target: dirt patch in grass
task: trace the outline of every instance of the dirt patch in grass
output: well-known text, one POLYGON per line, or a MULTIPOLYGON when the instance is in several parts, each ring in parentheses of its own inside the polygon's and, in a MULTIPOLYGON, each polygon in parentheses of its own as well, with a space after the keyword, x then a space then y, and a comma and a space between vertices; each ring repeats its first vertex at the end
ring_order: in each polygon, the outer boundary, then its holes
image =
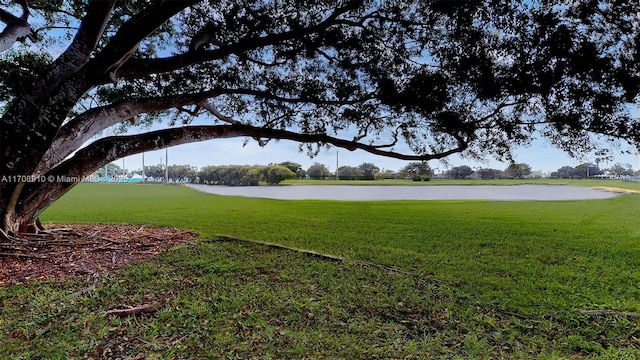
POLYGON ((24 236, 15 242, 0 245, 0 287, 23 282, 50 280, 60 280, 103 273, 143 259, 149 258, 178 244, 191 241, 199 236, 195 232, 169 227, 130 225, 108 225, 104 224, 90 225, 68 224, 64 225, 50 224, 50 233, 24 236))

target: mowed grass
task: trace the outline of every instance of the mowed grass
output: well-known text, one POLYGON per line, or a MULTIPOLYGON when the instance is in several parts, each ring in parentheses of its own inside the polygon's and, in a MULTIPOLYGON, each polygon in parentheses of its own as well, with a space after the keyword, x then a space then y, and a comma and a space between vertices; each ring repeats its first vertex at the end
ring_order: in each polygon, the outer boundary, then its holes
POLYGON ((432 276, 438 279, 466 286, 520 311, 531 312, 548 312, 573 306, 577 308, 593 307, 640 311, 640 271, 640 197, 625 196, 609 200, 550 202, 436 201, 339 202, 325 201, 282 201, 201 194, 185 187, 108 184, 81 184, 74 192, 62 199, 42 217, 45 222, 132 223, 174 226, 197 231, 205 238, 214 239, 220 234, 272 242, 395 267, 432 276))
POLYGON ((48 358, 82 356, 113 342, 121 342, 124 354, 164 358, 176 357, 335 358, 564 358, 575 357, 630 358, 640 356, 638 320, 621 313, 640 313, 640 195, 628 195, 609 200, 546 202, 437 201, 345 202, 329 201, 282 201, 210 195, 175 186, 111 184, 80 184, 43 215, 44 222, 131 223, 175 226, 200 232, 201 240, 99 280, 95 295, 73 297, 52 307, 52 302, 86 285, 81 281, 22 285, 0 289, 3 307, 0 313, 0 356, 39 357, 45 350, 48 358), (265 241, 346 257, 349 261, 337 263, 283 250, 239 242, 216 241, 216 233, 265 241), (158 297, 167 304, 156 315, 121 319, 104 317, 104 310, 118 305, 138 305, 158 297), (612 309, 622 314, 595 318, 580 314, 581 310, 612 309), (395 272, 364 265, 363 261, 403 271, 395 272))

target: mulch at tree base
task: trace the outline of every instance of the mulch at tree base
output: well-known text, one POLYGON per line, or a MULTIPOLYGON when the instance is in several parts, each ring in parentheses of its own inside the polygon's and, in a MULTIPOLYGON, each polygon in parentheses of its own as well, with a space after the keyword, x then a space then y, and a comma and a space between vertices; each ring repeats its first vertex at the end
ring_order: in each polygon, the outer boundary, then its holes
POLYGON ((91 225, 69 224, 48 224, 49 233, 21 236, 20 241, 0 244, 0 286, 5 286, 32 281, 63 280, 108 272, 134 262, 151 257, 181 243, 192 241, 198 237, 197 233, 176 228, 139 225, 111 225, 103 224, 91 225))

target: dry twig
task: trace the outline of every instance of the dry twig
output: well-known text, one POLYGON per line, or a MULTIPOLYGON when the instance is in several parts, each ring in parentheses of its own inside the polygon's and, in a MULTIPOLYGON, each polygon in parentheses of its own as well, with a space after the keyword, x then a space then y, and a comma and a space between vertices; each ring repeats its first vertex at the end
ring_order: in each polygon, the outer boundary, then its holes
POLYGON ((151 304, 146 304, 132 308, 116 309, 106 311, 106 315, 115 316, 125 316, 143 313, 151 313, 155 312, 160 309, 161 305, 158 303, 151 304))

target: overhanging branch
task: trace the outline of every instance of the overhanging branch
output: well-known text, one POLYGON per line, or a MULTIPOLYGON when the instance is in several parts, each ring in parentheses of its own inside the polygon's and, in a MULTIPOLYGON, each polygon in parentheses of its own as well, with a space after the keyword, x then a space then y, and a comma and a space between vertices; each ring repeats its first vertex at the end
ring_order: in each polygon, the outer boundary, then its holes
POLYGON ((220 120, 229 123, 239 123, 230 117, 222 115, 212 106, 205 101, 209 99, 228 94, 245 95, 287 103, 295 104, 300 103, 311 103, 317 105, 347 105, 359 103, 371 99, 374 95, 368 95, 362 98, 346 101, 315 100, 299 98, 287 98, 275 95, 269 92, 249 89, 239 88, 235 89, 216 89, 196 93, 182 94, 171 96, 147 98, 132 98, 101 107, 94 108, 72 119, 60 128, 56 137, 42 158, 33 175, 41 175, 54 167, 101 131, 121 122, 134 118, 140 114, 165 110, 195 104, 203 108, 220 120))
POLYGON ((190 104, 196 104, 216 96, 220 93, 214 90, 205 92, 155 98, 128 99, 105 106, 94 108, 74 118, 60 128, 57 136, 43 157, 34 175, 39 175, 48 171, 101 131, 120 122, 135 118, 138 114, 154 112, 190 104))
POLYGON ((461 142, 458 147, 435 154, 408 154, 384 150, 376 146, 342 139, 322 134, 307 134, 294 132, 288 130, 264 128, 236 123, 229 125, 189 126, 159 130, 135 135, 113 136, 100 139, 80 150, 70 159, 61 164, 46 175, 80 176, 91 173, 103 165, 119 158, 147 151, 162 149, 168 147, 188 143, 220 138, 245 137, 290 140, 302 143, 310 143, 329 144, 352 151, 359 149, 377 155, 411 161, 424 161, 442 158, 466 150, 467 144, 461 142))
POLYGON ((303 134, 286 130, 263 128, 238 123, 229 125, 191 126, 159 130, 135 135, 113 136, 100 139, 80 150, 72 157, 45 174, 43 178, 50 179, 64 179, 53 184, 38 182, 26 183, 22 194, 28 194, 23 202, 32 208, 27 209, 19 208, 20 212, 38 214, 61 196, 85 176, 92 173, 102 166, 122 157, 140 153, 146 151, 156 150, 182 144, 202 141, 219 138, 250 137, 258 139, 262 138, 290 140, 302 143, 309 143, 330 144, 353 151, 359 149, 374 154, 403 160, 418 161, 424 161, 442 158, 466 150, 467 144, 461 142, 458 147, 440 153, 416 155, 383 150, 375 146, 341 139, 322 134, 303 134))

